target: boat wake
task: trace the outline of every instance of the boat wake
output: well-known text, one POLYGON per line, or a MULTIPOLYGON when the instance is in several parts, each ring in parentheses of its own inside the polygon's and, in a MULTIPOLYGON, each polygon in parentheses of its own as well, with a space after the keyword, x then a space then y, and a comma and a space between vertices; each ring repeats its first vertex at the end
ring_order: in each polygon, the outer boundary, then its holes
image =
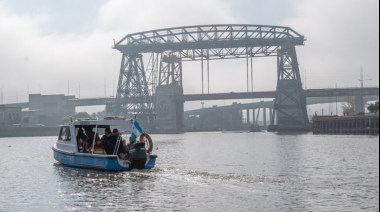
POLYGON ((223 181, 245 183, 257 183, 280 184, 293 184, 298 183, 301 181, 305 181, 308 179, 297 176, 269 176, 261 175, 239 174, 225 174, 206 172, 191 170, 183 170, 172 168, 161 168, 157 169, 146 171, 145 170, 136 172, 132 172, 129 174, 138 175, 148 175, 158 177, 172 178, 180 180, 193 181, 223 181))

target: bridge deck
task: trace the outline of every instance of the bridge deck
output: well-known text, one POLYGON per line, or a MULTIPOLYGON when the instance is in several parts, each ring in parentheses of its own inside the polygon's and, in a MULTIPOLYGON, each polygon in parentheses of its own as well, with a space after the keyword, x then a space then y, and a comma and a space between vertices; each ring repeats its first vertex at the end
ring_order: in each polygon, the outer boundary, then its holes
MULTIPOLYGON (((175 99, 177 101, 203 101, 212 100, 251 99, 274 99, 276 96, 276 91, 261 91, 263 92, 239 93, 230 92, 232 93, 207 94, 191 94, 180 96, 176 96, 175 99)), ((379 96, 379 87, 375 87, 371 88, 351 88, 329 89, 311 89, 305 90, 305 95, 307 98, 322 97, 332 97, 355 96, 359 95, 368 96, 379 96)), ((115 101, 115 98, 108 97, 110 98, 99 98, 77 99, 68 100, 68 105, 76 107, 87 106, 105 105, 109 101, 115 101)), ((25 103, 21 103, 5 104, 5 106, 12 107, 28 108, 30 103, 26 102, 25 103)))

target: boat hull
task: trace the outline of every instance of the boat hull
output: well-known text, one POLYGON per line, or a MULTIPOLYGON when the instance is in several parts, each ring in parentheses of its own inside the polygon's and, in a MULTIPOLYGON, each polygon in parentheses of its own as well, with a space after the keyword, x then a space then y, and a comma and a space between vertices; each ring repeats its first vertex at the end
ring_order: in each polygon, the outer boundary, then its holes
MULTIPOLYGON (((53 148, 55 160, 63 164, 76 167, 85 168, 105 170, 112 171, 129 171, 129 165, 125 165, 121 166, 116 156, 108 156, 100 155, 102 156, 80 154, 72 153, 67 153, 53 148)), ((149 157, 146 165, 145 165, 144 169, 150 169, 154 168, 156 159, 155 157, 149 157)))

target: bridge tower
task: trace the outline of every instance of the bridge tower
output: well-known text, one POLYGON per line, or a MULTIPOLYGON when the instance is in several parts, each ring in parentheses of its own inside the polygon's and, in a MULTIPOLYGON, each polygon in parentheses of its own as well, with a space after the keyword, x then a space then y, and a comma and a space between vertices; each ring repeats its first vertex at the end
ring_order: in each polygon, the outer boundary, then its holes
POLYGON ((151 127, 154 121, 153 108, 146 72, 144 68, 143 55, 139 53, 123 53, 118 84, 115 108, 115 116, 125 115, 134 118, 136 115, 141 125, 145 127, 151 127))
POLYGON ((271 120, 271 125, 274 126, 275 125, 274 121, 277 114, 277 130, 285 129, 292 129, 297 128, 302 129, 308 127, 309 123, 308 114, 307 116, 306 99, 302 86, 301 78, 299 69, 299 65, 296 52, 295 45, 283 45, 278 51, 277 59, 278 65, 278 78, 275 102, 271 120))
POLYGON ((161 55, 159 74, 158 85, 156 89, 156 112, 157 114, 156 119, 158 123, 160 123, 158 130, 161 132, 171 133, 180 132, 182 131, 184 112, 184 102, 179 102, 174 100, 175 96, 183 96, 182 77, 182 62, 181 55, 177 52, 166 52, 161 55))

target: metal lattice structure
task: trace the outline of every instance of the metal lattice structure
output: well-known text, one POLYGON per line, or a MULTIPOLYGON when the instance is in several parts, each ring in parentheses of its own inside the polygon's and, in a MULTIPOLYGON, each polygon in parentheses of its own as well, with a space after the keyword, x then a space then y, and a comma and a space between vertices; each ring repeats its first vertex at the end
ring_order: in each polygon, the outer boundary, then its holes
MULTIPOLYGON (((121 66, 117 98, 115 109, 117 113, 127 113, 131 111, 151 117, 154 113, 154 104, 148 96, 155 96, 155 85, 177 85, 182 87, 182 62, 201 60, 203 65, 203 60, 229 59, 242 58, 257 57, 277 56, 282 46, 289 46, 304 45, 305 37, 288 27, 257 25, 204 25, 202 26, 193 26, 172 28, 156 30, 126 35, 123 39, 115 43, 114 48, 123 53, 123 61, 121 66), (152 55, 146 70, 144 69, 142 58, 142 53, 151 53, 152 55), (154 73, 159 70, 159 77, 154 73)), ((153 118, 146 118, 147 122, 153 118)))
POLYGON ((182 87, 182 64, 181 57, 178 53, 172 52, 171 52, 167 54, 162 54, 162 56, 160 66, 159 77, 159 81, 158 85, 173 85, 182 87))
POLYGON ((128 114, 139 115, 141 120, 145 124, 152 122, 152 117, 150 116, 152 109, 151 99, 151 95, 147 81, 146 73, 144 67, 143 59, 141 54, 123 54, 122 62, 120 72, 117 94, 116 103, 115 107, 116 115, 124 114, 124 115, 128 114))
POLYGON ((182 27, 149 31, 145 32, 127 35, 121 40, 115 44, 115 48, 125 53, 149 53, 154 52, 159 53, 169 51, 180 52, 182 60, 198 60, 203 57, 207 57, 202 49, 209 49, 209 59, 223 59, 245 57, 249 55, 253 57, 264 56, 276 56, 278 48, 286 43, 294 45, 304 45, 305 37, 288 27, 256 25, 213 25, 211 26, 198 26, 182 27))
POLYGON ((295 46, 290 45, 286 45, 279 49, 277 60, 278 62, 278 81, 274 109, 271 120, 271 125, 274 125, 275 116, 277 111, 277 125, 282 126, 305 126, 309 124, 306 106, 306 98, 303 91, 301 78, 299 70, 299 65, 297 57, 296 52, 295 46))

